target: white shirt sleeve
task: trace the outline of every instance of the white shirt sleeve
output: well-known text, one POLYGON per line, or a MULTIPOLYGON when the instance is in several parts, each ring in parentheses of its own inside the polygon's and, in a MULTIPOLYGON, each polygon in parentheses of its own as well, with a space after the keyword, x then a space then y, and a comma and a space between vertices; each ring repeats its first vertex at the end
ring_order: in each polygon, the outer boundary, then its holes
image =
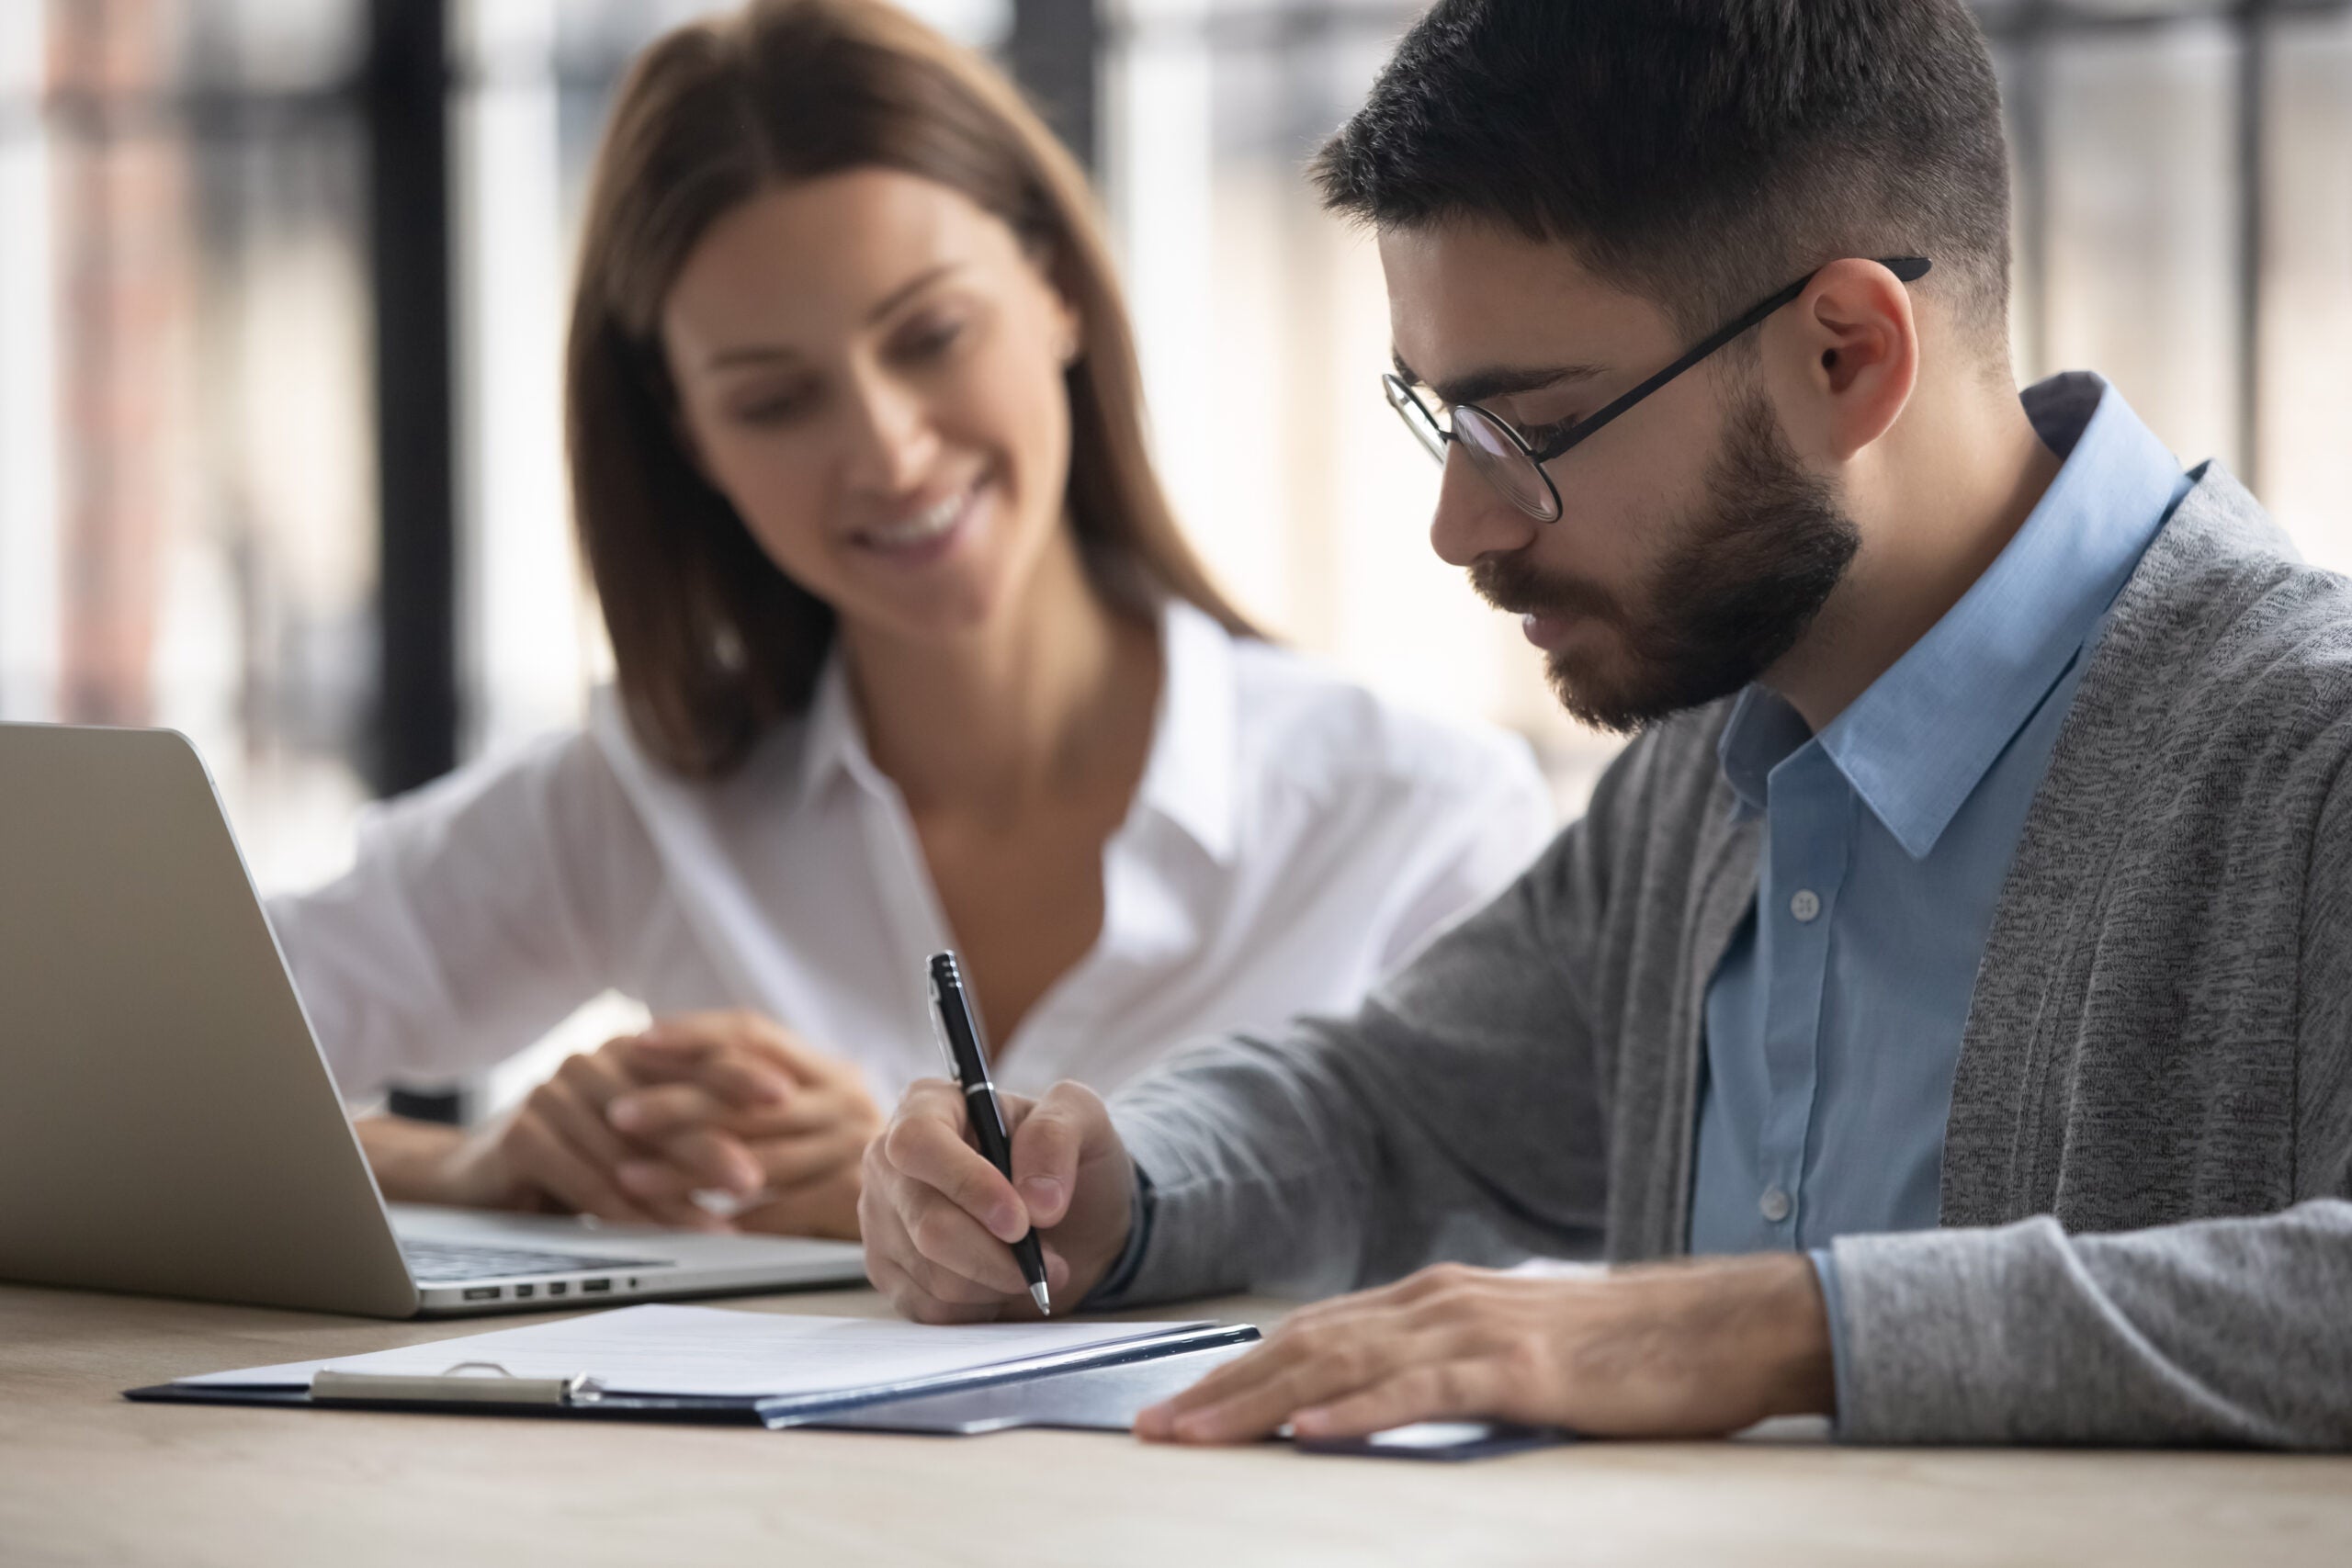
POLYGON ((1381 934, 1378 969, 1383 975, 1400 967, 1439 932, 1488 903, 1536 858, 1560 827, 1554 797, 1524 740, 1498 736, 1487 766, 1430 787, 1438 796, 1422 815, 1430 834, 1425 852, 1411 863, 1411 881, 1398 890, 1387 929, 1381 934))
POLYGON ((476 765, 371 810, 362 821, 356 863, 343 877, 315 891, 269 899, 267 910, 311 1023, 347 1098, 374 1093, 391 1078, 430 1082, 479 1070, 524 1047, 616 979, 623 952, 662 881, 660 861, 633 807, 591 738, 576 733, 545 739, 513 756, 476 765))

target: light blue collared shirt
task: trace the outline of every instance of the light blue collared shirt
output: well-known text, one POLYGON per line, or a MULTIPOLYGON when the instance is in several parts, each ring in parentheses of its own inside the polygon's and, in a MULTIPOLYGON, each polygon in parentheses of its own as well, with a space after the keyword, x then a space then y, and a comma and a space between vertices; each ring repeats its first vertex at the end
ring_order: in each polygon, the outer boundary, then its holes
POLYGON ((1816 737, 1786 701, 1758 686, 1743 694, 1721 741, 1720 761, 1741 815, 1764 818, 1758 900, 1717 969, 1706 997, 1705 1061, 1698 1112, 1690 1247, 1697 1253, 1815 1248, 1838 1336, 1835 1272, 1822 1249, 1838 1235, 1931 1228, 1939 1222, 1940 1163, 1955 1070, 1977 970, 2002 885, 2104 616, 2155 533, 2191 485, 2172 456, 2103 379, 2079 372, 2050 378, 2023 394, 2029 418, 2064 465, 2049 490, 1991 567, 1928 633, 1816 737))

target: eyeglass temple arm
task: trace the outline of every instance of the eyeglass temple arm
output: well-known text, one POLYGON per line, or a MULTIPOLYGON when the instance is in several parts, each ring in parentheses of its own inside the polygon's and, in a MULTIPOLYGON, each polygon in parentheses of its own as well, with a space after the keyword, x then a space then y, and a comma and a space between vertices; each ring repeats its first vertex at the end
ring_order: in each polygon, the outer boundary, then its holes
MULTIPOLYGON (((1653 392, 1800 297, 1817 275, 1817 269, 1696 344, 1681 356, 1563 434, 1547 451, 1535 454, 1539 463, 1552 460, 1593 434, 1653 392)), ((1877 259, 1900 281, 1908 285, 1927 274, 1931 265, 1927 257, 1907 256, 1877 259)))

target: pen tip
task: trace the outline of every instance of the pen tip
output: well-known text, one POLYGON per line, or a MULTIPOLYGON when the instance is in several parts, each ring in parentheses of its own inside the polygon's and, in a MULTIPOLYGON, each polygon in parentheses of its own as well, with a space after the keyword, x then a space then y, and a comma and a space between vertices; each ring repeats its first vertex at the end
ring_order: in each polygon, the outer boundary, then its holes
POLYGON ((1042 1314, 1051 1315, 1051 1309, 1049 1294, 1046 1284, 1042 1281, 1029 1285, 1029 1292, 1042 1314))

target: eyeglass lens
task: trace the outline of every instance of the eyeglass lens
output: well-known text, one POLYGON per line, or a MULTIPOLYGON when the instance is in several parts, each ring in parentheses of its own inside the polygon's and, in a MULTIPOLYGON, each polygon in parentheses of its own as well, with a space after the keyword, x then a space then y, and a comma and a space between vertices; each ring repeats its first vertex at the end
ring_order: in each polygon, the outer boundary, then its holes
MULTIPOLYGON (((1477 407, 1465 405, 1453 412, 1453 439, 1462 445, 1483 477, 1515 505, 1542 521, 1554 521, 1560 513, 1556 495, 1530 454, 1506 428, 1477 407)), ((1386 400, 1432 459, 1442 465, 1447 456, 1448 436, 1416 394, 1396 377, 1382 378, 1386 400)))
POLYGON ((1510 501, 1532 516, 1547 522, 1558 515, 1558 502, 1551 487, 1526 449, 1483 410, 1466 404, 1453 411, 1454 436, 1476 463, 1482 476, 1510 501))

